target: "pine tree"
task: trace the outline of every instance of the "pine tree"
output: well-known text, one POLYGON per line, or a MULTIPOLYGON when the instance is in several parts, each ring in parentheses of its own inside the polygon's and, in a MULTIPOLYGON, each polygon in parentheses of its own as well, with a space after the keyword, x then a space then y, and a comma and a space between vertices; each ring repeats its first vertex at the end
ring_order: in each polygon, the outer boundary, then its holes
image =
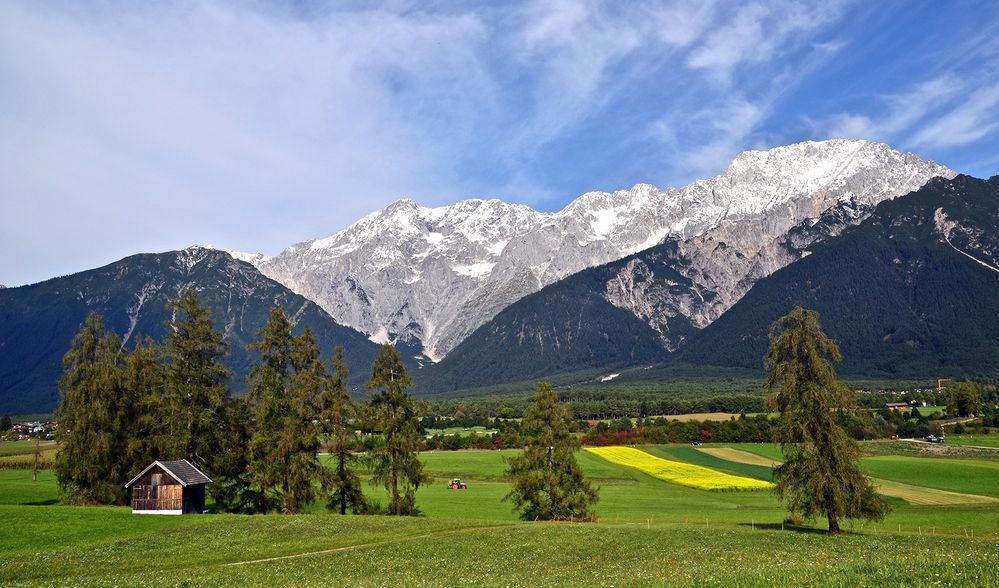
POLYGON ((570 432, 571 416, 565 408, 559 405, 556 396, 548 383, 539 383, 533 400, 525 412, 522 424, 528 442, 523 454, 509 460, 507 474, 513 478, 513 489, 503 500, 512 500, 523 520, 584 519, 591 516, 590 508, 598 499, 598 493, 585 478, 573 454, 580 449, 579 442, 570 432))
POLYGON ((267 325, 257 334, 259 341, 249 346, 260 351, 262 360, 251 371, 251 402, 255 405, 256 428, 251 437, 249 471, 254 484, 265 494, 262 504, 265 510, 276 507, 285 513, 295 513, 315 498, 314 482, 322 478, 323 470, 318 458, 319 441, 317 405, 326 377, 314 336, 307 330, 299 339, 293 335, 291 325, 282 309, 273 308, 267 325))
POLYGON ((174 459, 183 458, 213 474, 211 460, 217 446, 216 434, 222 409, 229 395, 227 383, 230 372, 218 362, 226 355, 227 347, 222 334, 214 329, 209 310, 202 304, 193 290, 185 289, 168 306, 174 318, 167 322, 168 329, 165 339, 165 354, 167 359, 166 380, 165 419, 171 441, 170 446, 161 449, 164 456, 174 459))
POLYGON ((839 520, 845 518, 882 519, 889 509, 876 493, 873 483, 860 469, 858 445, 837 421, 839 414, 856 408, 850 391, 836 381, 833 364, 843 360, 838 347, 820 328, 818 313, 797 307, 770 327, 770 347, 764 361, 768 372, 766 383, 768 408, 781 412, 774 434, 784 453, 785 462, 774 470, 775 494, 787 502, 789 510, 810 518, 821 514, 827 518, 829 534, 840 533, 839 520))
POLYGON ((374 362, 367 388, 376 391, 371 400, 371 411, 376 429, 384 438, 370 453, 373 472, 373 483, 382 484, 389 493, 388 512, 392 515, 414 515, 419 513, 415 503, 415 494, 420 485, 429 481, 417 456, 420 445, 419 425, 421 414, 420 408, 406 392, 411 381, 396 349, 391 344, 384 344, 374 362))
POLYGON ((353 513, 364 512, 366 505, 359 478, 350 466, 356 458, 351 451, 356 441, 354 421, 359 416, 355 405, 349 395, 346 383, 348 372, 344 362, 344 351, 342 347, 337 347, 332 363, 333 368, 320 399, 320 421, 327 438, 326 448, 335 461, 334 469, 326 479, 325 490, 330 493, 327 508, 331 510, 338 510, 341 515, 346 514, 348 507, 353 513))
POLYGON ((128 427, 126 410, 120 401, 123 377, 119 355, 121 343, 117 336, 105 330, 101 316, 95 313, 88 316, 63 359, 64 373, 60 381, 61 399, 55 416, 60 425, 57 432, 59 448, 55 466, 58 484, 67 501, 83 503, 124 504, 127 497, 124 487, 128 468, 125 457, 127 443, 124 437, 128 427))

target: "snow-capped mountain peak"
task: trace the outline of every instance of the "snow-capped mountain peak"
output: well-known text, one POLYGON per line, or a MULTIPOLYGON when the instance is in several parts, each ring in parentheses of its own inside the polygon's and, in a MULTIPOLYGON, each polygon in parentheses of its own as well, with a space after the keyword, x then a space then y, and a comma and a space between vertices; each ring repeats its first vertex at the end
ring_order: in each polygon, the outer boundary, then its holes
POLYGON ((737 156, 721 175, 677 189, 638 184, 627 190, 584 193, 555 214, 494 200, 471 199, 440 207, 424 207, 409 199, 399 200, 328 237, 297 243, 274 257, 230 251, 233 256, 256 265, 263 273, 318 303, 338 321, 381 339, 419 340, 430 358, 440 358, 508 304, 569 274, 651 247, 669 236, 688 240, 726 221, 760 223, 771 239, 808 218, 816 218, 847 195, 869 205, 913 191, 933 176, 954 174, 942 166, 870 141, 832 140, 817 142, 810 141, 763 151, 748 151, 737 156))

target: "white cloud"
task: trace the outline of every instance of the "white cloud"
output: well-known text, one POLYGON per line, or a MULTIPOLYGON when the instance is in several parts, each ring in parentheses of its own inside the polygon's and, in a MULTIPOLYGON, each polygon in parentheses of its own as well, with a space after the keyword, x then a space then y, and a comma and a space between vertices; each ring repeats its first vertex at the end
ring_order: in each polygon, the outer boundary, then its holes
POLYGON ((897 141, 914 127, 954 98, 966 90, 966 83, 950 73, 916 84, 905 92, 879 97, 883 112, 882 116, 841 113, 832 116, 825 124, 827 134, 832 137, 845 138, 862 138, 890 142, 897 141))
POLYGON ((671 165, 682 171, 687 180, 706 177, 718 173, 739 152, 745 149, 753 135, 770 114, 768 104, 761 102, 753 102, 734 97, 692 112, 681 112, 658 121, 657 130, 662 141, 674 151, 671 165), (698 137, 694 142, 691 137, 698 137))
POLYGON ((731 16, 722 24, 714 28, 689 54, 686 61, 687 66, 696 70, 704 70, 710 75, 727 83, 733 71, 738 65, 769 62, 782 50, 805 42, 811 33, 825 26, 838 17, 842 8, 839 2, 832 2, 810 5, 794 2, 775 1, 766 3, 758 2, 743 4, 730 12, 731 16))
POLYGON ((975 83, 950 72, 910 86, 905 92, 877 97, 875 102, 880 104, 881 112, 877 114, 837 113, 820 124, 826 136, 848 138, 867 138, 892 143, 903 147, 924 150, 935 150, 961 147, 979 141, 999 129, 999 83, 975 88, 975 83))
POLYGON ((943 148, 963 146, 977 141, 999 129, 999 83, 975 89, 967 99, 956 105, 931 123, 919 129, 911 139, 913 145, 929 148, 943 148))
MULTIPOLYGON (((308 20, 244 5, 192 2, 173 5, 128 4, 89 9, 37 3, 4 3, 0 8, 0 151, 5 213, 0 225, 4 249, 11 252, 33 241, 39 228, 52 226, 53 211, 74 211, 61 235, 92 263, 140 250, 167 249, 210 240, 227 246, 274 251, 296 239, 327 234, 399 196, 410 195, 429 201, 455 191, 456 181, 449 164, 474 137, 476 127, 495 110, 493 79, 480 57, 489 32, 475 15, 397 14, 381 10, 330 13, 308 20)), ((52 273, 48 262, 65 272, 81 268, 63 247, 42 264, 26 257, 17 271, 31 279, 52 273)))

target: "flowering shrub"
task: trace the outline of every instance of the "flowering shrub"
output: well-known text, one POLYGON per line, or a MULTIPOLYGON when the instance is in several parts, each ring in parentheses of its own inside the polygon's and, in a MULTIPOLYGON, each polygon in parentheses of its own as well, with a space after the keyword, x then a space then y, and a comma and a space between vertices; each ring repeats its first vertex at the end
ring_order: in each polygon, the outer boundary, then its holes
POLYGON ((772 487, 771 483, 759 480, 727 474, 701 466, 659 458, 634 448, 617 446, 609 447, 586 447, 587 451, 613 463, 633 468, 665 481, 676 484, 697 489, 713 491, 735 491, 768 489, 772 487))

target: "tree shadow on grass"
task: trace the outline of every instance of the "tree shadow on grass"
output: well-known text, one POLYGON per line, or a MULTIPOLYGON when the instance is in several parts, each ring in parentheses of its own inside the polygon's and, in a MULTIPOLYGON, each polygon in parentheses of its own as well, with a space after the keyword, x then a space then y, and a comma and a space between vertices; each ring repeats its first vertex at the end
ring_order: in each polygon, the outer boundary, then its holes
MULTIPOLYGON (((828 535, 828 531, 824 528, 810 527, 789 524, 773 523, 739 523, 738 526, 747 527, 753 527, 758 530, 794 532, 798 533, 824 535, 828 535)), ((853 534, 850 531, 842 530, 841 535, 853 534)))
POLYGON ((49 499, 47 500, 28 502, 21 503, 22 505, 29 506, 49 506, 54 505, 59 503, 59 499, 49 499))

